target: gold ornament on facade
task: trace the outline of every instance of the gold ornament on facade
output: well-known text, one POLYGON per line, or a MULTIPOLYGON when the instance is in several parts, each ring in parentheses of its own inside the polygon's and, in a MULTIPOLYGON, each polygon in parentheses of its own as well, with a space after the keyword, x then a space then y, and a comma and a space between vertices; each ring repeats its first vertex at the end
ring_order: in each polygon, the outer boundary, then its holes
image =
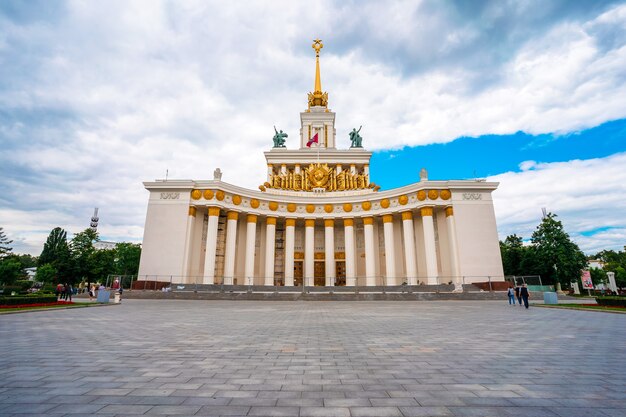
POLYGON ((390 202, 389 199, 382 199, 380 203, 381 207, 386 209, 387 208, 390 206, 390 202))
POLYGON ((393 215, 389 214, 387 214, 382 216, 383 219, 383 223, 392 223, 393 221, 393 215))
POLYGON ((294 252, 294 259, 304 259, 304 253, 302 252, 294 252))
POLYGON ((314 259, 321 260, 325 259, 325 252, 316 252, 314 255, 314 259))
POLYGON ((296 223, 296 219, 286 219, 285 224, 288 227, 295 227, 296 223))
POLYGON ((350 227, 354 225, 354 219, 344 219, 344 227, 350 227))
POLYGON ((370 201, 366 201, 362 203, 362 209, 365 211, 369 211, 371 209, 371 205, 372 206, 370 201))
POLYGON ((442 190, 440 193, 440 197, 444 200, 449 200, 451 197, 451 192, 448 190, 442 190))
POLYGON ((344 211, 347 212, 351 212, 353 208, 352 205, 353 204, 348 203, 344 203, 343 208, 344 211))
POLYGON ((437 199, 439 195, 439 191, 437 190, 429 190, 428 193, 428 198, 431 200, 435 200, 437 199))
POLYGON ((335 252, 335 259, 340 260, 344 260, 345 258, 345 252, 335 252))
POLYGON ((305 219, 305 227, 314 227, 315 224, 315 220, 313 219, 305 219))
POLYGON ((401 195, 398 199, 399 204, 402 205, 406 205, 408 202, 408 196, 404 195, 401 195))
POLYGON ((331 213, 333 210, 333 206, 330 204, 326 204, 324 207, 324 211, 327 213, 331 213))
POLYGON ((271 202, 269 202, 269 209, 272 211, 276 211, 278 208, 278 203, 273 201, 271 202))
POLYGON ((312 163, 307 167, 296 170, 296 168, 281 170, 270 173, 270 180, 266 182, 261 186, 265 189, 278 189, 292 191, 312 191, 315 189, 323 189, 326 191, 346 191, 372 189, 376 191, 380 188, 373 183, 369 183, 369 176, 363 171, 354 171, 348 170, 337 173, 338 167, 329 167, 328 164, 312 163))
POLYGON ((205 200, 211 200, 214 196, 214 192, 211 190, 204 190, 204 191, 203 195, 205 200))
POLYGON ((421 215, 422 216, 433 216, 433 208, 431 207, 424 207, 420 209, 421 215))
POLYGON ((190 206, 188 211, 188 215, 193 217, 194 215, 195 217, 196 213, 197 210, 195 206, 190 206))
POLYGON ((214 216, 216 217, 220 215, 220 208, 218 207, 208 207, 208 215, 210 216, 214 216))
POLYGON ((239 214, 238 212, 230 211, 228 212, 227 213, 227 219, 230 220, 238 220, 238 216, 239 214))
POLYGON ((427 195, 426 191, 424 190, 419 190, 417 193, 417 199, 420 201, 424 201, 426 199, 427 195))
POLYGON ((296 210, 296 204, 294 203, 288 203, 287 206, 287 211, 290 212, 295 212, 296 210))
POLYGON ((266 224, 269 225, 276 225, 277 221, 277 218, 275 217, 267 217, 266 220, 266 224))
POLYGON ((364 220, 363 221, 364 225, 373 225, 374 221, 374 218, 372 217, 366 217, 362 219, 364 220))
POLYGON ((257 215, 252 214, 248 214, 247 217, 247 223, 256 223, 257 221, 257 215))
POLYGON ((233 195, 232 200, 233 204, 237 205, 241 204, 242 200, 241 196, 237 195, 233 195))
POLYGON ((215 195, 216 199, 220 201, 224 200, 225 196, 225 194, 222 190, 218 190, 215 195))
POLYGON ((334 227, 334 219, 325 219, 324 222, 324 226, 327 227, 334 227))
POLYGON ((306 207, 306 212, 309 213, 313 213, 315 210, 315 206, 312 204, 308 204, 306 207))
POLYGON ((259 207, 260 205, 260 204, 259 200, 255 199, 251 199, 250 202, 250 206, 255 209, 259 207))
POLYGON ((193 190, 191 193, 191 195, 192 199, 197 200, 201 199, 202 193, 200 190, 193 190))
POLYGON ((454 207, 446 207, 445 211, 446 217, 449 217, 454 215, 453 208, 454 207))
POLYGON ((411 211, 401 212, 402 220, 409 220, 413 219, 413 215, 411 211))

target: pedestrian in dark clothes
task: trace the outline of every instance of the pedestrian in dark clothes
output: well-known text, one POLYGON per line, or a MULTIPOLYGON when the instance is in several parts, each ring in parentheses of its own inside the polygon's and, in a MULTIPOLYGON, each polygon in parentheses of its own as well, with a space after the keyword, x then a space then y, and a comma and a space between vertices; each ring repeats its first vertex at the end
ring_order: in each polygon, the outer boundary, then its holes
POLYGON ((520 295, 523 300, 524 305, 527 310, 529 307, 529 302, 528 304, 529 296, 529 292, 527 287, 525 283, 522 288, 520 290, 520 295))
POLYGON ((522 301, 520 293, 520 288, 521 287, 517 286, 515 288, 515 296, 518 300, 518 304, 519 304, 521 308, 522 305, 522 301))

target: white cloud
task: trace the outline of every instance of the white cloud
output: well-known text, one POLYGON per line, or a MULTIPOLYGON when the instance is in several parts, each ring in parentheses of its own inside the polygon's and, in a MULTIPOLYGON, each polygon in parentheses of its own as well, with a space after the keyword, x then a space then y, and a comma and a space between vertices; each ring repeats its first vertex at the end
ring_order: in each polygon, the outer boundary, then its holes
MULTIPOLYGON (((141 240, 147 195, 140 182, 163 177, 168 168, 170 178, 210 179, 214 167, 222 167, 225 181, 254 189, 264 178, 265 166, 262 152, 270 147, 274 125, 290 133, 288 147, 298 144, 299 112, 306 108, 306 93, 312 89, 314 66, 311 39, 318 35, 327 43, 322 53, 322 84, 330 94, 330 107, 337 112, 337 129, 340 146, 349 147, 347 132, 363 123, 364 144, 372 150, 448 141, 463 135, 500 134, 524 130, 530 133, 573 131, 626 116, 625 95, 626 46, 620 29, 626 24, 626 6, 621 5, 581 18, 557 19, 534 30, 512 26, 515 17, 529 17, 534 8, 517 6, 505 11, 498 1, 466 20, 461 9, 429 2, 352 3, 245 2, 69 2, 52 18, 0 18, 0 123, 0 146, 9 151, 0 153, 1 220, 8 235, 21 243, 15 249, 38 254, 48 231, 58 225, 75 232, 88 226, 93 206, 101 207, 101 234, 108 239, 141 240), (501 25, 504 44, 480 45, 488 38, 497 38, 485 27, 501 25), (508 39, 507 27, 517 36, 508 39)), ((528 175, 542 170, 527 164, 528 175)))
POLYGON ((565 229, 585 252, 594 253, 607 248, 621 249, 626 243, 626 168, 626 153, 619 153, 606 158, 583 160, 576 160, 565 162, 535 164, 521 172, 508 172, 490 177, 489 180, 500 182, 499 189, 493 194, 500 239, 514 233, 528 239, 540 222, 543 208, 558 215, 565 229), (610 228, 606 231, 592 232, 604 228, 610 228), (592 234, 586 237, 583 233, 592 234))

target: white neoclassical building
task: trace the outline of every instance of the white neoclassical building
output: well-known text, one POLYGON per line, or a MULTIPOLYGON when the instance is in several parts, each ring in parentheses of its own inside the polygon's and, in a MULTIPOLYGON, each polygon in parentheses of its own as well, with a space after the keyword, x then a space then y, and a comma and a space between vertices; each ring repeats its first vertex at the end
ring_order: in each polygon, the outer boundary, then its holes
POLYGON ((420 173, 420 181, 407 186, 383 191, 370 179, 369 168, 371 153, 362 148, 359 131, 354 128, 350 135, 352 146, 348 149, 336 149, 335 114, 328 107, 328 94, 321 89, 319 58, 322 41, 315 41, 316 63, 315 88, 308 96, 308 108, 300 114, 301 124, 299 149, 286 149, 281 131, 276 133, 273 148, 265 153, 268 177, 256 191, 223 182, 217 169, 213 180, 174 180, 145 182, 144 186, 150 192, 138 279, 170 280, 181 283, 267 285, 379 285, 465 283, 504 280, 491 193, 497 188, 497 183, 474 180, 429 181, 424 170, 420 173))

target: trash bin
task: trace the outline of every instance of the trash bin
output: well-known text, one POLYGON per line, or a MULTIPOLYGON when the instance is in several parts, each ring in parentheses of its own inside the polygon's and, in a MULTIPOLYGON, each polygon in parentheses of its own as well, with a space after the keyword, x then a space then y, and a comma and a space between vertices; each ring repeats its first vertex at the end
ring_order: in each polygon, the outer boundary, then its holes
POLYGON ((117 293, 114 293, 114 303, 120 303, 120 301, 121 297, 119 292, 115 292, 117 293))
POLYGON ((558 297, 556 292, 545 292, 543 293, 544 299, 544 304, 558 304, 558 297))

